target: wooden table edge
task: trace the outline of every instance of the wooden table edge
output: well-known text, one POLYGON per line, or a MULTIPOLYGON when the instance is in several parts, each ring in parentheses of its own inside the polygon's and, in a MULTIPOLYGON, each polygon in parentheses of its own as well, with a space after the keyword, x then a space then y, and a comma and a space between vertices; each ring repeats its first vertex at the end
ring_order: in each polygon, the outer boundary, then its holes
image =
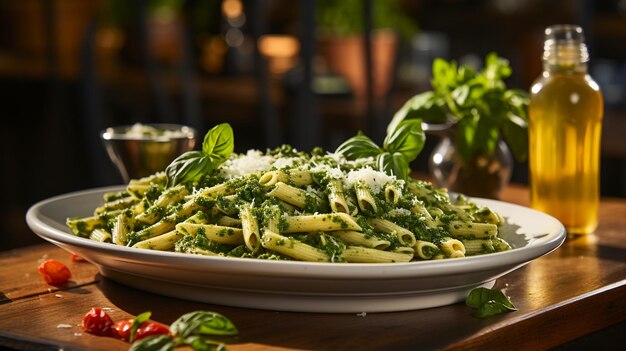
POLYGON ((489 347, 503 347, 504 344, 513 349, 544 349, 554 347, 588 335, 626 320, 626 279, 625 279, 561 302, 552 306, 526 314, 518 318, 513 318, 505 321, 501 324, 486 328, 470 337, 445 347, 444 350, 456 350, 477 349, 489 347))

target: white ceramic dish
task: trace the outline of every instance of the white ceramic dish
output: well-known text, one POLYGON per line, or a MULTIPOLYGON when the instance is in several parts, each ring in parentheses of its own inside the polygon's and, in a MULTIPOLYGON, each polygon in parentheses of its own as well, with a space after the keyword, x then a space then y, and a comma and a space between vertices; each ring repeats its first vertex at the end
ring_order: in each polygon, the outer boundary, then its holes
POLYGON ((55 197, 35 204, 26 214, 28 225, 39 236, 71 252, 77 253, 97 266, 103 276, 132 287, 168 296, 209 303, 241 307, 288 311, 343 313, 401 311, 441 306, 462 301, 470 290, 479 286, 492 287, 497 278, 557 248, 565 239, 565 230, 559 221, 538 211, 512 204, 492 200, 474 199, 479 203, 487 205, 504 216, 508 222, 502 230, 503 238, 513 245, 513 250, 493 254, 463 258, 422 262, 383 264, 351 264, 294 262, 200 256, 131 248, 97 242, 72 235, 65 225, 66 217, 88 216, 102 202, 102 194, 119 188, 93 189, 55 197))

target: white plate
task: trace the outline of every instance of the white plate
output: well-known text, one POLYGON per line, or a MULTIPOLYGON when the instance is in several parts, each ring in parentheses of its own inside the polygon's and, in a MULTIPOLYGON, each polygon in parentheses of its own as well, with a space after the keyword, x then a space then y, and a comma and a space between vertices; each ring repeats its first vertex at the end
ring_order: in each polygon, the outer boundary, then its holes
POLYGON ((200 256, 131 248, 98 242, 72 235, 65 225, 66 217, 87 216, 102 202, 102 193, 121 189, 108 187, 72 193, 39 202, 30 208, 26 216, 29 227, 41 237, 71 252, 77 253, 97 266, 102 275, 126 285, 159 294, 202 302, 241 307, 288 311, 344 313, 399 311, 441 306, 462 301, 470 290, 479 286, 492 287, 497 278, 557 248, 565 239, 565 230, 561 223, 549 215, 517 205, 492 200, 474 199, 478 203, 488 206, 503 215, 508 223, 502 228, 502 236, 515 248, 509 251, 474 257, 420 262, 381 264, 357 264, 315 263, 200 256))

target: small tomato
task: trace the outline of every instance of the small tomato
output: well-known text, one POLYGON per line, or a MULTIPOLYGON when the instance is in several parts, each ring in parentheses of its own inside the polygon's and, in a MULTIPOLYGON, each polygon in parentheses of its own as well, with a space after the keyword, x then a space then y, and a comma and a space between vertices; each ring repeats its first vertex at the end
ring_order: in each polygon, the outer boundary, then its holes
POLYGON ((113 321, 107 313, 101 309, 94 306, 83 318, 82 323, 82 328, 84 331, 94 335, 107 336, 111 335, 112 331, 113 321))
POLYGON ((113 331, 113 336, 119 339, 126 341, 128 341, 130 337, 130 333, 131 327, 133 324, 134 319, 122 319, 124 320, 119 320, 114 323, 112 327, 113 331))
POLYGON ((42 261, 38 268, 39 273, 46 283, 51 284, 58 284, 63 283, 67 281, 71 278, 71 273, 68 267, 64 264, 56 260, 52 259, 49 259, 42 261))
POLYGON ((141 324, 137 331, 135 335, 135 341, 151 335, 156 335, 169 334, 169 327, 163 324, 156 322, 148 321, 141 324))

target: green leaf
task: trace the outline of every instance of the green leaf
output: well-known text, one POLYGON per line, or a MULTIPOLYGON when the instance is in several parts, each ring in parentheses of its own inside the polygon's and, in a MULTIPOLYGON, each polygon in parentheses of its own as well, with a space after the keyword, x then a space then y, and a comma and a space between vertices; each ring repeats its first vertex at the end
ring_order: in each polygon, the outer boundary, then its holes
POLYGON ((129 351, 168 351, 173 350, 176 345, 175 340, 171 336, 167 335, 152 335, 141 339, 135 342, 130 346, 129 351))
POLYGON ((378 170, 384 172, 389 175, 392 175, 399 179, 407 179, 411 171, 409 167, 408 163, 404 155, 398 152, 394 153, 384 152, 379 154, 376 160, 378 170))
POLYGON ((528 131, 527 122, 523 119, 511 113, 509 113, 505 122, 502 127, 503 136, 510 148, 515 158, 519 162, 525 162, 528 156, 528 131))
POLYGON ((457 133, 456 138, 456 145, 458 149, 460 155, 463 160, 469 161, 474 153, 475 149, 474 141, 477 127, 478 123, 478 115, 470 114, 459 121, 456 125, 456 129, 457 133))
POLYGON ((530 99, 527 92, 515 89, 511 89, 504 92, 503 97, 507 105, 510 112, 519 117, 527 121, 528 108, 530 101, 530 99))
POLYGON ((517 310, 508 297, 500 290, 483 288, 481 287, 472 290, 466 298, 466 305, 477 310, 473 313, 476 317, 483 318, 503 313, 517 310))
POLYGON ((216 166, 216 162, 199 151, 191 151, 183 154, 174 160, 165 170, 168 180, 167 184, 169 187, 199 179, 203 175, 213 170, 216 166))
POLYGON ((451 94, 451 97, 457 105, 461 106, 465 106, 467 104, 469 96, 470 96, 470 87, 467 85, 463 85, 454 89, 451 94))
POLYGON ((202 176, 216 168, 227 159, 234 150, 234 137, 232 128, 227 122, 216 126, 209 130, 205 136, 202 147, 202 151, 191 151, 183 154, 174 160, 166 169, 166 174, 168 178, 167 186, 172 186, 197 180, 202 176))
POLYGON ((391 153, 401 153, 405 158, 407 163, 413 161, 419 154, 423 148, 425 143, 425 137, 421 123, 422 123, 421 119, 410 119, 402 121, 392 133, 388 133, 384 141, 383 149, 391 153))
POLYGON ((502 79, 509 77, 511 75, 512 71, 507 60, 503 58, 500 58, 497 54, 492 52, 487 55, 485 61, 486 63, 485 68, 482 73, 486 78, 489 83, 489 86, 498 87, 503 85, 502 79))
POLYGON ((170 331, 176 336, 184 338, 195 335, 237 335, 238 331, 235 325, 226 317, 218 313, 206 311, 194 311, 186 314, 177 319, 170 327, 170 331))
POLYGON ((457 80, 457 66, 454 61, 448 62, 445 60, 440 58, 436 58, 433 62, 432 70, 433 72, 433 77, 431 83, 436 93, 446 93, 455 88, 457 80))
POLYGON ((222 123, 210 129, 204 138, 202 146, 202 151, 206 156, 210 156, 214 159, 221 159, 226 160, 234 150, 234 134, 231 126, 227 123, 222 123))
POLYGON ((499 130, 496 124, 497 121, 492 118, 484 116, 485 117, 478 118, 473 142, 474 144, 473 149, 475 153, 479 153, 483 155, 493 155, 499 139, 499 130))
POLYGON ((456 78, 457 85, 464 85, 468 83, 476 77, 476 72, 472 67, 466 66, 462 66, 458 68, 456 78))
POLYGON ((444 100, 434 92, 429 91, 414 96, 407 101, 394 115, 391 122, 388 124, 387 131, 388 134, 393 132, 401 121, 412 119, 420 119, 427 123, 445 123, 448 119, 448 114, 445 107, 445 100, 444 100))
POLYGON ((502 303, 495 301, 491 300, 488 301, 475 311, 473 315, 479 318, 484 318, 509 312, 518 310, 515 308, 511 308, 502 303))
POLYGON ((190 336, 183 340, 184 344, 192 346, 194 351, 211 351, 226 350, 225 346, 223 343, 204 338, 200 336, 190 336))
POLYGON ((135 317, 131 326, 130 331, 129 341, 132 343, 134 340, 135 335, 138 329, 144 322, 148 321, 151 315, 151 314, 150 310, 145 312, 141 313, 135 317))
POLYGON ((344 155, 347 159, 352 160, 359 158, 368 157, 374 157, 379 154, 381 150, 371 139, 359 132, 357 135, 347 140, 343 143, 336 149, 335 153, 339 153, 344 155))

